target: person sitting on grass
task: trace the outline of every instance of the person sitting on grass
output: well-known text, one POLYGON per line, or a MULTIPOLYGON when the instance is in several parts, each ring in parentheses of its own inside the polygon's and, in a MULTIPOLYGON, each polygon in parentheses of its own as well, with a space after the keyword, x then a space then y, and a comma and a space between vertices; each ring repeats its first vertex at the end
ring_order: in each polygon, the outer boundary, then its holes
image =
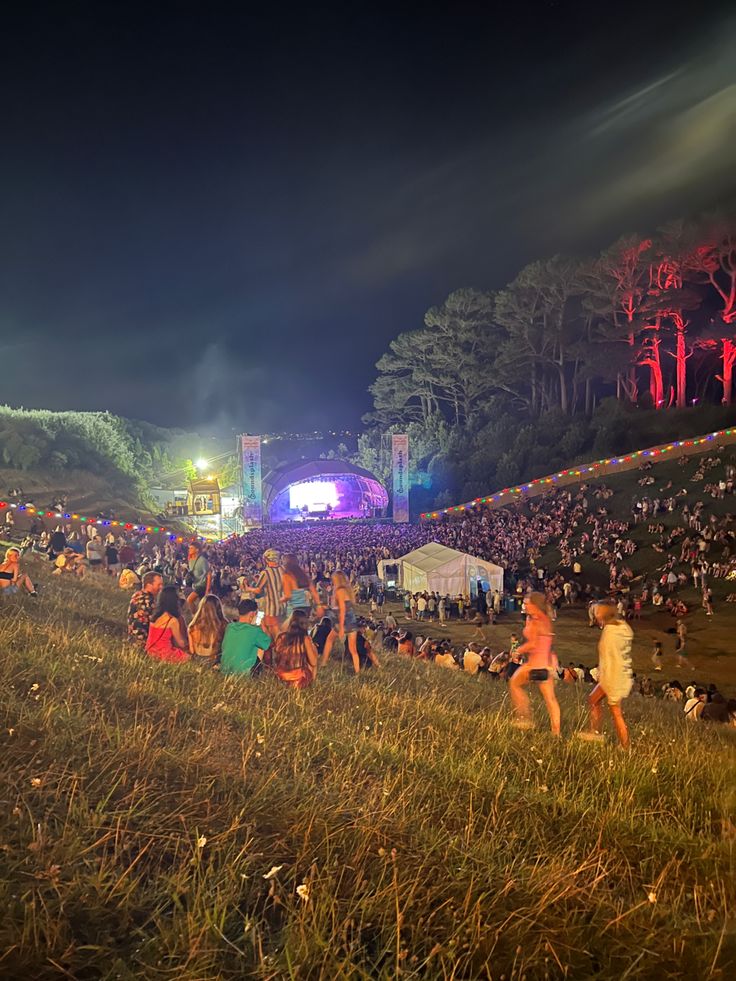
POLYGON ((128 608, 127 621, 128 639, 144 647, 148 641, 149 627, 153 614, 156 600, 163 587, 163 580, 161 574, 154 572, 147 572, 143 578, 141 588, 132 595, 128 608))
POLYGON ((255 622, 258 614, 258 607, 256 601, 250 598, 240 600, 238 607, 239 620, 235 623, 229 623, 224 632, 220 662, 220 673, 238 675, 251 674, 272 643, 271 635, 255 622))
POLYGON ((477 644, 471 643, 465 651, 463 657, 463 668, 464 672, 473 676, 477 676, 479 670, 483 660, 477 644))
POLYGON ((84 579, 86 574, 87 568, 86 561, 83 555, 77 552, 72 547, 67 547, 62 554, 57 556, 54 563, 55 567, 53 575, 71 574, 80 579, 84 579))
POLYGON ((444 651, 437 654, 434 659, 434 663, 439 666, 452 670, 460 670, 460 666, 457 662, 451 649, 445 649, 444 651))
POLYGON ((684 713, 688 721, 695 721, 699 719, 703 710, 708 700, 707 689, 700 687, 696 687, 691 697, 689 697, 684 706, 684 713))
POLYGON ((358 627, 356 641, 356 647, 361 671, 372 668, 380 668, 380 663, 373 649, 373 647, 369 639, 366 635, 366 622, 362 619, 358 621, 358 627))
POLYGON ((189 659, 187 629, 181 613, 180 599, 176 587, 169 584, 161 589, 156 607, 149 628, 146 651, 152 658, 173 663, 180 663, 189 659))
POLYGON ((581 739, 603 741, 603 736, 600 730, 602 701, 607 700, 621 748, 627 749, 629 745, 628 731, 621 709, 621 701, 629 695, 633 686, 633 677, 631 663, 631 650, 633 638, 633 631, 627 622, 619 617, 616 607, 610 603, 598 603, 595 608, 596 619, 602 630, 598 646, 599 660, 598 682, 588 698, 590 713, 590 730, 578 733, 581 739))
POLYGON ((196 612, 189 626, 188 634, 189 640, 189 650, 194 664, 203 667, 214 667, 218 662, 224 635, 228 622, 224 614, 220 599, 215 594, 206 594, 200 602, 196 612))
POLYGON ((290 618, 284 631, 279 634, 274 643, 271 662, 276 676, 288 687, 302 689, 310 686, 316 678, 318 661, 316 648, 308 633, 308 616, 302 611, 295 611, 290 618))
POLYGON ((5 559, 0 566, 0 594, 7 596, 16 594, 19 590, 23 590, 33 597, 37 597, 37 592, 29 576, 21 571, 20 564, 21 553, 17 547, 9 547, 5 554, 5 559))

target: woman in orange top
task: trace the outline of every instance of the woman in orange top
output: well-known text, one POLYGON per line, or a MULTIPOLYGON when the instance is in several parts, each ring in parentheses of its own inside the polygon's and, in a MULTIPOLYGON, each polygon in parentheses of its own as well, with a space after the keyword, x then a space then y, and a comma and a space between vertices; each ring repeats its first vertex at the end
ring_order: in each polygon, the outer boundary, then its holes
POLYGON ((531 708, 525 686, 532 682, 538 684, 548 712, 552 734, 560 735, 560 709, 554 690, 557 662, 553 649, 554 632, 547 602, 543 594, 534 592, 527 597, 523 607, 528 617, 523 633, 524 641, 516 652, 526 656, 526 662, 514 672, 509 682, 509 691, 516 714, 515 727, 524 729, 533 728, 531 708))
POLYGON ((277 636, 272 651, 272 668, 279 679, 290 688, 304 689, 313 683, 317 673, 317 652, 313 642, 308 633, 308 616, 302 611, 297 610, 292 615, 284 631, 277 636))

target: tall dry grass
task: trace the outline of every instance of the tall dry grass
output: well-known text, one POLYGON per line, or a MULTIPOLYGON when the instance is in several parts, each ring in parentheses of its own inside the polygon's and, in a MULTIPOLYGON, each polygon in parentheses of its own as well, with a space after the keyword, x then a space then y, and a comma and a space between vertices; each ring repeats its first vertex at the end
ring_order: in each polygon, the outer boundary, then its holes
POLYGON ((124 596, 100 584, 48 581, 41 599, 4 599, 0 611, 0 977, 44 979, 395 978, 712 978, 729 976, 734 966, 734 741, 730 732, 685 723, 673 707, 630 699, 626 709, 634 737, 632 753, 573 740, 585 712, 577 692, 563 693, 563 739, 556 743, 544 730, 514 732, 504 686, 451 674, 428 665, 386 660, 384 671, 355 679, 329 668, 306 693, 289 692, 270 680, 238 680, 150 662, 123 642, 124 596))

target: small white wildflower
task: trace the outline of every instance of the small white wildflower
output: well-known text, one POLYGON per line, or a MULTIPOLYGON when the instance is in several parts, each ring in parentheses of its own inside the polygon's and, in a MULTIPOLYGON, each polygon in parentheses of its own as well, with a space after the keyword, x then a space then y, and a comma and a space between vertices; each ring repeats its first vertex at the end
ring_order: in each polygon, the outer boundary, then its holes
POLYGON ((41 779, 36 777, 31 779, 31 786, 36 787, 40 787, 42 783, 41 779))
POLYGON ((197 847, 200 849, 204 848, 207 842, 207 838, 204 836, 199 836, 197 840, 197 847))
POLYGON ((266 881, 267 880, 273 879, 284 866, 283 865, 272 866, 268 873, 264 874, 263 877, 266 881))
POLYGON ((262 753, 257 751, 255 754, 255 757, 260 758, 262 754, 260 754, 262 753))
POLYGON ((264 745, 265 743, 265 736, 259 733, 256 737, 256 742, 260 745, 264 745))
POLYGON ((12 727, 7 730, 9 736, 13 736, 15 732, 15 728, 12 728, 12 727))
POLYGON ((657 896, 655 892, 649 892, 647 897, 649 902, 654 905, 657 901, 657 896))
POLYGON ((297 886, 296 892, 300 899, 304 901, 304 902, 308 902, 309 898, 309 889, 308 884, 304 883, 297 886))
POLYGON ((30 688, 29 690, 29 694, 38 690, 40 686, 39 683, 34 683, 30 688))
POLYGON ((535 760, 537 761, 536 762, 541 765, 544 762, 543 759, 539 758, 535 760))

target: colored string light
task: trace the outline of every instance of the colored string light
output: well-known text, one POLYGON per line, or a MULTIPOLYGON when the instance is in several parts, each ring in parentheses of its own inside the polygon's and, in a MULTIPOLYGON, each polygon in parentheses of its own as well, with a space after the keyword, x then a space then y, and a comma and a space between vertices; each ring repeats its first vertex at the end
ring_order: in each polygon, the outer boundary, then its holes
POLYGON ((605 459, 583 465, 579 470, 562 471, 555 474, 533 479, 530 483, 523 484, 512 488, 506 488, 491 495, 468 503, 432 512, 426 512, 419 515, 422 520, 429 518, 435 519, 442 515, 465 510, 479 503, 495 502, 507 495, 522 494, 534 485, 552 483, 563 477, 579 477, 587 473, 594 473, 599 467, 620 465, 625 462, 631 462, 639 456, 654 456, 661 455, 683 446, 697 446, 722 436, 731 436, 736 434, 736 429, 725 429, 692 439, 665 444, 656 447, 634 451, 624 457, 605 459))

